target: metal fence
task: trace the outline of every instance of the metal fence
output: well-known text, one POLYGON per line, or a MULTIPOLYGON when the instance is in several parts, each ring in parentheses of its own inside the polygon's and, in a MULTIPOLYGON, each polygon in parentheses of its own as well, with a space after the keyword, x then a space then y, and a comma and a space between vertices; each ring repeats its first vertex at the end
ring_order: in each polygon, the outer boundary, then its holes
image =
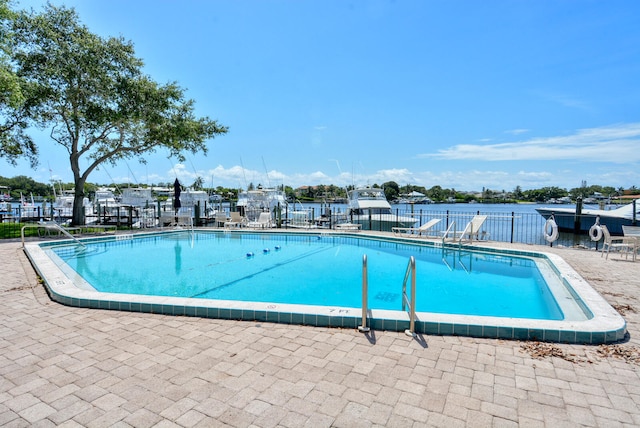
MULTIPOLYGON (((550 245, 545 239, 543 233, 546 220, 538 213, 496 212, 479 210, 475 211, 435 210, 405 210, 398 208, 393 208, 393 214, 397 217, 412 217, 416 219, 416 228, 433 218, 438 218, 442 220, 431 230, 434 235, 441 236, 454 221, 457 231, 462 231, 468 222, 476 215, 486 215, 487 218, 481 229, 480 238, 495 241, 541 245, 550 245)), ((279 213, 274 214, 277 227, 284 228, 317 227, 319 223, 324 228, 335 228, 337 218, 336 213, 328 209, 318 209, 312 208, 305 210, 307 215, 302 215, 302 210, 291 211, 285 208, 279 213), (325 221, 319 222, 321 215, 325 221)), ((0 239, 19 238, 22 225, 27 222, 36 222, 45 215, 38 213, 25 217, 19 210, 11 213, 0 214, 0 239)), ((575 235, 571 233, 560 233, 560 238, 552 245, 597 247, 597 243, 591 242, 588 235, 575 235)), ((154 226, 158 222, 152 221, 154 217, 159 220, 158 213, 154 210, 144 222, 127 221, 117 224, 121 228, 132 228, 136 224, 140 227, 147 227, 154 226)), ((381 223, 376 221, 373 214, 371 222, 363 221, 361 230, 381 230, 381 223)), ((198 219, 197 226, 222 226, 221 224, 203 219, 198 219)))
MULTIPOLYGON (((430 229, 430 234, 441 237, 453 222, 457 231, 462 231, 475 215, 486 215, 487 218, 482 227, 479 236, 483 239, 503 242, 532 244, 537 245, 550 245, 546 240, 544 234, 545 218, 537 213, 477 211, 433 210, 405 210, 396 207, 393 211, 395 218, 412 217, 417 220, 414 227, 417 228, 431 219, 438 218, 443 220, 430 229)), ((591 242, 588 235, 579 235, 561 232, 557 241, 552 245, 596 247, 597 243, 591 242)), ((337 221, 351 221, 350 217, 322 209, 322 215, 325 220, 323 226, 329 228, 335 228, 337 221)), ((386 231, 374 213, 369 217, 369 221, 360 221, 363 230, 386 231)), ((293 227, 300 228, 299 211, 295 212, 298 217, 294 219, 291 213, 284 211, 283 218, 291 218, 291 221, 282 223, 283 228, 293 227)), ((318 213, 312 208, 308 210, 308 226, 317 224, 318 213)), ((399 223, 390 225, 398 227, 399 223)))

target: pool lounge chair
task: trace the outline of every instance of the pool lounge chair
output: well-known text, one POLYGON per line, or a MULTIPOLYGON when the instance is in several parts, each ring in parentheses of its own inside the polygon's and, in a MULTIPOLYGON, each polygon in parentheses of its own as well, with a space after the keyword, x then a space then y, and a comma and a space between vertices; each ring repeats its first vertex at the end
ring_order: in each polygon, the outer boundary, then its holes
POLYGON ((225 212, 216 212, 214 218, 214 222, 216 227, 221 227, 225 225, 225 223, 229 221, 229 219, 226 214, 225 212))
POLYGON ((392 227, 392 231, 394 235, 401 236, 406 236, 406 235, 419 237, 422 236, 435 236, 430 234, 430 230, 437 224, 442 220, 438 218, 434 218, 417 228, 412 227, 408 228, 402 227, 392 227))
POLYGON ((87 224, 85 225, 76 226, 80 229, 80 233, 107 234, 115 234, 117 230, 117 225, 91 224, 87 224))
POLYGON ((246 218, 241 215, 240 212, 235 211, 231 211, 233 212, 230 212, 230 216, 229 220, 224 223, 224 227, 227 228, 238 228, 243 226, 246 222, 246 218))
POLYGON ((623 231, 623 235, 626 237, 636 237, 640 238, 640 226, 631 226, 623 225, 622 227, 623 231))
POLYGON ((606 258, 607 260, 611 249, 619 249, 621 256, 624 252, 626 260, 631 252, 634 262, 636 258, 637 241, 636 237, 627 235, 622 237, 612 237, 606 225, 600 225, 603 236, 603 244, 601 252, 601 258, 604 254, 606 248, 606 258))
POLYGON ((633 252, 634 262, 638 258, 640 250, 640 226, 627 226, 623 225, 622 228, 624 237, 632 241, 634 248, 633 252))
POLYGON ((256 221, 252 221, 247 223, 247 227, 256 228, 268 228, 272 227, 271 214, 268 212, 262 212, 256 221))
POLYGON ((38 223, 37 232, 39 237, 48 237, 56 235, 64 235, 73 238, 72 233, 77 233, 81 232, 81 227, 70 227, 68 226, 64 227, 55 221, 51 220, 40 220, 38 223))
MULTIPOLYGON (((487 218, 487 215, 475 215, 467 224, 461 232, 453 231, 453 235, 450 239, 455 240, 453 241, 461 242, 466 240, 471 241, 475 240, 479 240, 480 234, 480 230, 487 218)), ((443 238, 443 239, 447 240, 449 229, 443 238)), ((487 237, 487 234, 483 232, 483 237, 487 237)))
POLYGON ((168 212, 163 212, 159 219, 159 223, 160 228, 168 227, 179 228, 184 227, 193 228, 193 219, 189 213, 172 214, 168 212))

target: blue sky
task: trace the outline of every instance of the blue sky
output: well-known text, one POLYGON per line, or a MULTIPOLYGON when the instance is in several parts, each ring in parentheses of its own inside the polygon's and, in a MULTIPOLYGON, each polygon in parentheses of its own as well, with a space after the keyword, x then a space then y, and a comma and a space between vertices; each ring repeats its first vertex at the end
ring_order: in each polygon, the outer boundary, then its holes
MULTIPOLYGON (((52 0, 53 4, 75 7, 83 23, 101 36, 121 36, 134 42, 137 56, 145 61, 145 72, 159 82, 177 81, 196 102, 196 114, 210 117, 229 127, 229 133, 208 142, 209 156, 191 156, 181 165, 162 152, 150 157, 147 166, 131 161, 94 172, 88 181, 98 183, 129 181, 142 184, 173 181, 177 176, 187 186, 200 175, 207 185, 234 187, 254 185, 377 184, 392 180, 402 185, 440 186, 460 190, 514 190, 555 186, 571 189, 583 182, 627 188, 640 185, 640 3, 634 0, 438 1, 282 1, 52 0)), ((64 149, 50 141, 46 134, 37 134, 42 154, 40 168, 34 171, 24 162, 15 168, 0 159, 2 176, 28 175, 42 182, 53 178, 73 181, 64 149)), ((18 1, 18 7, 40 10, 45 1, 18 1)))

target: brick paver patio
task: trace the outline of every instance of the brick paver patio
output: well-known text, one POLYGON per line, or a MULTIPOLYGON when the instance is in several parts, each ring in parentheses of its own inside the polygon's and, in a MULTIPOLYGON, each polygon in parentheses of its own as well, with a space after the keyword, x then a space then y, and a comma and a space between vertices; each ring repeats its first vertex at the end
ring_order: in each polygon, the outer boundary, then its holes
POLYGON ((640 426, 640 319, 640 262, 626 261, 613 254, 607 261, 591 250, 526 246, 560 254, 623 314, 628 323, 629 340, 613 346, 555 345, 536 346, 522 342, 458 337, 423 336, 415 340, 399 332, 373 331, 369 336, 350 330, 128 313, 66 307, 50 301, 17 241, 0 243, 0 426, 108 426, 161 427, 170 426, 295 427, 550 426, 640 426))

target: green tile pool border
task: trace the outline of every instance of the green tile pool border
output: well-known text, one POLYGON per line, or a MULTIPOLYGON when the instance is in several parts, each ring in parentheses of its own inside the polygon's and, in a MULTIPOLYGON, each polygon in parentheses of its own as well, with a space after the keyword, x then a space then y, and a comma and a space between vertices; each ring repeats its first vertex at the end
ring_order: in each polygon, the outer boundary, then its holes
MULTIPOLYGON (((335 308, 329 307, 262 303, 103 293, 77 287, 44 252, 43 248, 70 243, 58 240, 53 242, 31 243, 25 244, 25 252, 39 275, 43 278, 45 287, 52 300, 64 305, 85 308, 220 319, 226 319, 355 329, 362 324, 362 308, 335 308)), ((466 251, 546 258, 553 268, 590 318, 583 321, 553 321, 428 313, 416 313, 415 333, 429 335, 450 335, 497 339, 530 340, 553 342, 594 344, 611 343, 623 340, 626 335, 626 322, 602 297, 559 256, 548 253, 462 245, 456 247, 466 251)), ((409 316, 400 311, 370 310, 365 323, 374 330, 404 331, 409 328, 409 316)), ((409 241, 403 238, 340 232, 328 232, 333 236, 346 236, 362 239, 371 239, 440 247, 440 243, 409 241)), ((133 235, 120 236, 116 240, 114 236, 82 239, 83 243, 133 239, 133 235)), ((165 231, 135 234, 136 238, 186 232, 165 231)), ((241 231, 227 232, 198 230, 199 233, 248 233, 241 231)), ((309 232, 287 232, 293 235, 308 235, 309 232)), ((319 235, 317 230, 311 234, 319 235)))

